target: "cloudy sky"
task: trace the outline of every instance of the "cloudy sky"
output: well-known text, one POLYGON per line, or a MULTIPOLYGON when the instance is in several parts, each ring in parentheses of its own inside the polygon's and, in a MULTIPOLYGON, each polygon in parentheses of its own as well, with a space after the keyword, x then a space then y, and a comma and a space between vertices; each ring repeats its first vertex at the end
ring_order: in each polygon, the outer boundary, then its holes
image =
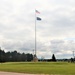
POLYGON ((36 25, 37 41, 37 57, 40 58, 42 57, 47 58, 51 58, 52 54, 54 53, 57 59, 58 58, 69 58, 73 57, 73 52, 75 49, 75 0, 0 0, 0 46, 3 50, 8 51, 12 51, 17 50, 18 52, 33 53, 35 46, 35 9, 36 9, 41 13, 36 15, 39 16, 43 19, 40 21, 36 21, 36 25))

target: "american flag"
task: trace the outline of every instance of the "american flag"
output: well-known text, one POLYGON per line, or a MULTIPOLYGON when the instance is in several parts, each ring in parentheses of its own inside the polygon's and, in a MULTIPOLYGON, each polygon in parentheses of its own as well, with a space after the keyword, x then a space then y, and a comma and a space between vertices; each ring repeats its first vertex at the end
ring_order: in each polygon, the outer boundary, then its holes
POLYGON ((37 10, 34 11, 39 14, 41 13, 37 10))

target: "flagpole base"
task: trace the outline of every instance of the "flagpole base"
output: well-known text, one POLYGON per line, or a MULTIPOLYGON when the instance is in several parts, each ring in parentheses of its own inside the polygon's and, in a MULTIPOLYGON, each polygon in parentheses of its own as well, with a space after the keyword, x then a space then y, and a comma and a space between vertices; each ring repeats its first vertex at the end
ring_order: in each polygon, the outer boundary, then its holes
POLYGON ((34 55, 33 60, 33 62, 38 62, 38 59, 36 55, 34 55))

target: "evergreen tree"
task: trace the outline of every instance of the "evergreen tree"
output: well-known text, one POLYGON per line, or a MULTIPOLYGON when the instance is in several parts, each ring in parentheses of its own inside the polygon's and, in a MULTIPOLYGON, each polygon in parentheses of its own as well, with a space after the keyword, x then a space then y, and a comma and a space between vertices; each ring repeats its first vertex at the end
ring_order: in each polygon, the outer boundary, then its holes
POLYGON ((3 49, 2 51, 0 47, 0 62, 5 62, 6 61, 5 57, 5 53, 3 49))
POLYGON ((52 56, 52 61, 56 62, 56 59, 54 53, 52 56))
POLYGON ((33 55, 29 53, 28 54, 22 53, 18 53, 16 50, 12 52, 5 52, 3 49, 2 51, 0 47, 0 63, 5 62, 7 62, 11 61, 9 62, 13 61, 11 62, 22 61, 32 61, 33 59, 33 55))

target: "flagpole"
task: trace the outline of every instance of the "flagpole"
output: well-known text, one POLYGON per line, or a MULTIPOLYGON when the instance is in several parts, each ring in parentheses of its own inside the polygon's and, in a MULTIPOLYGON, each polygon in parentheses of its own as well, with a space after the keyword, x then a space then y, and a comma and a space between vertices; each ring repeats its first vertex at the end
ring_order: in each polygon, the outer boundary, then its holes
MULTIPOLYGON (((36 12, 35 12, 35 57, 36 57, 36 12)), ((36 10, 35 10, 36 11, 36 10)))
POLYGON ((35 53, 33 59, 34 62, 37 62, 38 60, 36 53, 37 48, 36 45, 36 9, 35 11, 35 53))
POLYGON ((37 54, 37 38, 36 27, 36 23, 37 21, 36 20, 41 20, 41 18, 37 17, 36 13, 40 14, 40 12, 35 9, 35 51, 34 57, 34 61, 38 61, 37 54), (36 19, 36 18, 37 18, 38 19, 36 19))

